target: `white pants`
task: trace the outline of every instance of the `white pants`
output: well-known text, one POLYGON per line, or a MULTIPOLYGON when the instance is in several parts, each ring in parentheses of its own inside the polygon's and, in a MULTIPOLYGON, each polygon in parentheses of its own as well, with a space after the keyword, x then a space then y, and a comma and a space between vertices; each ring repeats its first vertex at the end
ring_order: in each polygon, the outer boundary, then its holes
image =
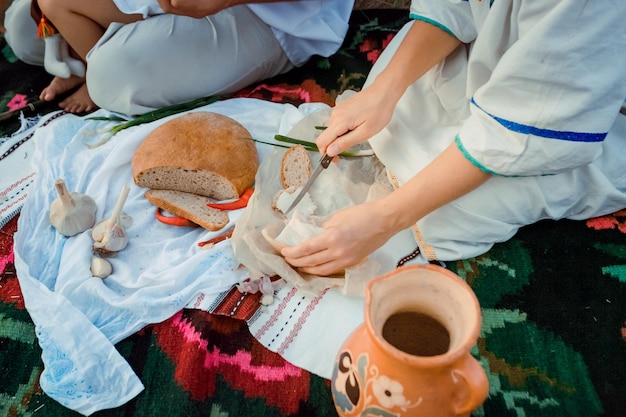
POLYGON ((37 25, 30 13, 31 0, 13 0, 5 15, 5 29, 6 27, 5 39, 12 49, 15 55, 23 62, 33 65, 43 66, 44 48, 44 44, 43 40, 37 37, 37 25))
MULTIPOLYGON (((154 16, 128 25, 115 23, 110 25, 103 36, 87 55, 87 84, 90 96, 99 107, 109 110, 132 115, 139 114, 159 108, 205 96, 231 93, 253 83, 285 72, 293 68, 270 28, 245 6, 234 6, 215 15, 200 19, 166 14, 154 16)), ((36 37, 36 26, 30 15, 30 0, 15 0, 7 12, 7 42, 22 61, 41 65, 43 54, 43 42, 36 37)))

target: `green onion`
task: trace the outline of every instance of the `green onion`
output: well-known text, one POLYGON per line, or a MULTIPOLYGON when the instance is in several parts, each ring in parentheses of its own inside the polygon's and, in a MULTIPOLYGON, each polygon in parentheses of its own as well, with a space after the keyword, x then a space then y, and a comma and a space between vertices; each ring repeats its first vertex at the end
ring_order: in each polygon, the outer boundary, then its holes
MULTIPOLYGON (((319 152, 317 145, 313 142, 307 141, 286 136, 277 134, 274 138, 279 141, 303 146, 309 151, 315 152, 319 152)), ((370 149, 351 149, 340 153, 339 156, 349 157, 358 156, 369 156, 373 155, 373 151, 370 149)), ((285 146, 275 144, 267 143, 268 144, 284 147, 287 147, 285 146)))
MULTIPOLYGON (((125 119, 118 116, 104 117, 91 117, 87 119, 91 120, 124 122, 112 127, 109 131, 113 136, 120 131, 130 127, 155 121, 160 119, 166 117, 216 102, 225 98, 221 96, 209 96, 174 105, 165 107, 160 109, 145 113, 130 120, 125 119)), ((303 145, 307 151, 314 152, 320 152, 315 142, 307 141, 278 134, 273 138, 280 142, 285 142, 294 145, 303 145)), ((349 150, 338 154, 341 156, 366 156, 374 154, 371 150, 349 150)), ((291 146, 267 142, 255 139, 251 139, 256 142, 286 148, 291 146)), ((316 131, 326 129, 326 126, 315 126, 316 131)))
POLYGON ((109 117, 91 117, 87 118, 88 120, 107 121, 116 121, 125 122, 129 120, 118 116, 111 116, 109 117))
POLYGON ((313 142, 303 140, 277 134, 274 137, 276 140, 293 144, 298 144, 302 145, 306 147, 315 148, 313 149, 317 150, 317 145, 313 142))
MULTIPOLYGON (((268 145, 281 147, 284 148, 289 148, 293 146, 294 145, 285 145, 277 143, 269 142, 256 139, 251 139, 255 142, 268 145)), ((318 151, 317 147, 312 147, 304 145, 301 146, 304 146, 307 151, 315 152, 319 152, 318 151)))
POLYGON ((208 96, 186 102, 165 107, 160 109, 145 113, 130 120, 123 119, 118 116, 106 117, 92 117, 87 119, 93 120, 124 121, 110 129, 113 135, 120 131, 133 126, 151 122, 176 114, 206 105, 211 104, 224 98, 220 96, 208 96))

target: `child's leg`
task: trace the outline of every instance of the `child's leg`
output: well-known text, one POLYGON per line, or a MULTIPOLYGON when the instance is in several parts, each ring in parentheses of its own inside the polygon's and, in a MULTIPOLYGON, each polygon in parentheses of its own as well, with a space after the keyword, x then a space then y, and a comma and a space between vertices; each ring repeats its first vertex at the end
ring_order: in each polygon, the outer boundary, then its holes
MULTIPOLYGON (((142 19, 140 14, 129 15, 121 13, 112 1, 106 1, 86 2, 82 0, 38 0, 39 6, 44 14, 55 26, 76 54, 84 61, 88 52, 102 36, 109 24, 113 22, 130 23, 142 19)), ((89 112, 97 108, 89 94, 83 77, 72 75, 68 78, 55 77, 51 82, 39 95, 42 100, 51 101, 60 95, 77 87, 79 88, 70 96, 59 102, 59 106, 68 112, 77 113, 89 112)))
POLYGON ((12 1, 13 0, 0 0, 0 33, 5 33, 4 21, 5 17, 5 13, 12 1))
POLYGON ((129 23, 139 20, 143 17, 139 14, 127 15, 122 13, 111 0, 92 1, 76 0, 37 0, 43 13, 56 27, 75 52, 84 60, 89 51, 103 34, 111 22, 129 23))

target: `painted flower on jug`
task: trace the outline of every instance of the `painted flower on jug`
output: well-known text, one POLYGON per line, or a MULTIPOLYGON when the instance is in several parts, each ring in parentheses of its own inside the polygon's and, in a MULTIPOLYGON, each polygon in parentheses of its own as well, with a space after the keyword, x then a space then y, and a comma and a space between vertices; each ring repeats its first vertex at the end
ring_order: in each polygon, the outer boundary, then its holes
POLYGON ((404 395, 404 387, 399 382, 392 380, 386 376, 383 375, 373 380, 372 384, 372 388, 374 395, 383 408, 392 408, 396 406, 405 406, 409 403, 404 395))
POLYGON ((404 386, 399 382, 381 374, 377 366, 369 366, 369 356, 365 354, 360 355, 355 362, 350 352, 344 350, 338 357, 332 378, 333 382, 332 389, 335 404, 346 416, 363 417, 374 415, 384 417, 401 417, 408 409, 419 406, 422 401, 421 396, 414 404, 406 398, 404 392, 404 386))
POLYGON ((361 398, 361 385, 362 375, 360 375, 350 353, 345 351, 340 354, 333 372, 333 381, 332 390, 334 397, 336 406, 340 408, 345 412, 352 412, 359 403, 361 398))

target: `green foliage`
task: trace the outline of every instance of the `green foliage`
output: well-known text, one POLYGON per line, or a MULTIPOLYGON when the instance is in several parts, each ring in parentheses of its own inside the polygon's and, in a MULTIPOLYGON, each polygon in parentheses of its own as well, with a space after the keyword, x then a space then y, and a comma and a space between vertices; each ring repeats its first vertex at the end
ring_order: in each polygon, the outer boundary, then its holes
POLYGON ((10 47, 6 44, 5 44, 2 49, 2 55, 7 62, 12 64, 18 62, 18 59, 10 47))

